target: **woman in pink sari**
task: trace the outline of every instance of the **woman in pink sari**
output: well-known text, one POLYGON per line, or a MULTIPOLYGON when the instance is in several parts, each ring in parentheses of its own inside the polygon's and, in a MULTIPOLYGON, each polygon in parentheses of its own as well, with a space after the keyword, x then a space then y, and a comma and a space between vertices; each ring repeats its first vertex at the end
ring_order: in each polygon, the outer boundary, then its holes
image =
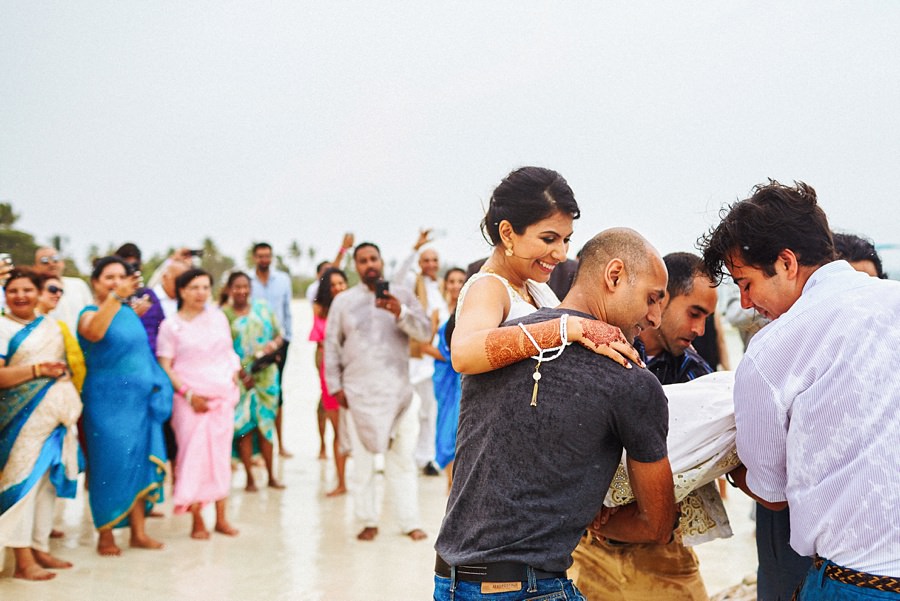
POLYGON ((226 504, 231 482, 231 450, 234 431, 234 410, 239 398, 237 379, 241 363, 233 348, 229 324, 221 310, 209 304, 212 281, 208 272, 192 268, 176 279, 176 292, 179 308, 177 313, 163 321, 158 335, 157 354, 161 365, 168 375, 176 392, 173 400, 172 423, 178 445, 173 492, 173 501, 176 513, 192 512, 193 520, 191 536, 196 539, 208 539, 210 535, 201 516, 203 504, 214 502, 216 507, 215 531, 232 536, 239 533, 226 519, 226 504))

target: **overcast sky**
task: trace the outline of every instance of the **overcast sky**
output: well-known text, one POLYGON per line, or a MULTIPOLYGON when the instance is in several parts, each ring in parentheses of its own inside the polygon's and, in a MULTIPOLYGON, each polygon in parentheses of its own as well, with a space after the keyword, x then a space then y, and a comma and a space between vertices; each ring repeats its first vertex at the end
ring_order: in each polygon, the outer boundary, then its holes
POLYGON ((900 243, 897 203, 900 177, 900 3, 894 2, 508 2, 435 3, 425 2, 0 2, 0 201, 11 202, 22 217, 18 225, 44 242, 56 233, 68 236, 68 251, 84 268, 87 248, 134 241, 149 255, 173 245, 196 246, 209 235, 229 254, 240 258, 251 241, 268 240, 283 254, 292 240, 319 249, 319 258, 333 255, 345 229, 381 245, 387 258, 401 258, 422 226, 435 226, 444 264, 462 264, 488 253, 477 226, 493 187, 512 169, 530 163, 557 169, 568 179, 581 206, 571 252, 605 227, 624 225, 639 229, 663 252, 693 249, 696 238, 714 223, 720 205, 746 196, 753 185, 771 178, 806 181, 814 186, 834 228, 866 234, 880 243, 900 243))

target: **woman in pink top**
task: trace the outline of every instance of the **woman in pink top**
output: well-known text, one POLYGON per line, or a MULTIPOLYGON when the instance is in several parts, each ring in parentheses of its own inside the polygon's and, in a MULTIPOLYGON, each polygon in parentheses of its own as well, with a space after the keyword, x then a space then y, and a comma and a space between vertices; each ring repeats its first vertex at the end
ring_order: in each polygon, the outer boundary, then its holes
POLYGON ((192 268, 177 278, 175 283, 179 309, 177 313, 163 321, 159 331, 157 353, 160 364, 168 375, 176 392, 173 400, 172 425, 178 445, 173 492, 173 501, 176 513, 191 512, 193 517, 192 538, 208 539, 210 535, 200 513, 204 503, 215 502, 216 508, 215 531, 233 536, 239 533, 226 519, 226 503, 231 483, 231 451, 234 432, 234 410, 239 398, 237 379, 241 363, 233 348, 229 324, 221 310, 208 304, 212 282, 208 272, 192 268))
POLYGON ((334 434, 333 449, 338 483, 336 487, 326 495, 332 497, 346 493, 345 474, 346 453, 342 452, 339 431, 340 406, 337 400, 329 393, 325 381, 324 353, 323 349, 328 311, 335 296, 347 289, 347 280, 344 272, 336 268, 330 268, 322 274, 313 307, 314 320, 309 340, 317 343, 315 359, 319 371, 321 391, 321 401, 326 417, 331 423, 334 434))

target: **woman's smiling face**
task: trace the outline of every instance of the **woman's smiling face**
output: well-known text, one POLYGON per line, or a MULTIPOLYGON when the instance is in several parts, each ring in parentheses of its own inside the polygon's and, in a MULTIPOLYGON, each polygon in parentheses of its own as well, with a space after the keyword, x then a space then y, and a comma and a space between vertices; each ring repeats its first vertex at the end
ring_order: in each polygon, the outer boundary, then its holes
POLYGON ((557 264, 566 261, 570 238, 573 232, 573 217, 566 213, 557 212, 527 227, 521 235, 512 231, 509 236, 513 255, 506 258, 511 267, 524 279, 529 279, 539 282, 547 282, 557 264))

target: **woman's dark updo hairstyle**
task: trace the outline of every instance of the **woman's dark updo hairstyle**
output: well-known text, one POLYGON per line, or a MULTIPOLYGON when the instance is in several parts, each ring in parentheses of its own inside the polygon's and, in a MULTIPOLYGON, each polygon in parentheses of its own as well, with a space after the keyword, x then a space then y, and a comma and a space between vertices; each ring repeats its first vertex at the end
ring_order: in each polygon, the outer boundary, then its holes
POLYGON ((100 258, 94 261, 90 278, 93 282, 99 279, 106 267, 112 264, 117 264, 122 265, 125 270, 126 275, 133 273, 133 268, 119 256, 113 255, 100 258))
POLYGON ((580 211, 572 190, 566 181, 558 172, 543 168, 530 166, 518 169, 510 173, 493 192, 488 209, 481 224, 482 233, 493 247, 501 243, 499 225, 504 219, 509 222, 517 234, 523 234, 527 227, 558 212, 571 215, 574 220, 580 218, 580 211))
POLYGON ((14 267, 7 275, 7 279, 3 287, 5 292, 11 282, 18 279, 26 279, 32 282, 40 293, 42 289, 42 276, 27 267, 14 267))
POLYGON ((196 268, 192 268, 178 276, 175 281, 177 304, 178 309, 181 309, 183 305, 183 299, 181 294, 181 290, 188 286, 190 282, 199 277, 207 277, 212 285, 212 277, 207 271, 196 268))
POLYGON ((331 277, 335 274, 340 275, 347 283, 347 278, 345 273, 341 269, 332 267, 326 270, 319 279, 319 286, 315 297, 314 302, 324 308, 327 313, 334 298, 331 292, 331 277))
POLYGON ((222 306, 228 302, 229 298, 229 291, 235 281, 241 277, 246 278, 251 283, 250 277, 243 271, 234 271, 229 274, 225 285, 220 292, 219 301, 219 305, 222 306))

